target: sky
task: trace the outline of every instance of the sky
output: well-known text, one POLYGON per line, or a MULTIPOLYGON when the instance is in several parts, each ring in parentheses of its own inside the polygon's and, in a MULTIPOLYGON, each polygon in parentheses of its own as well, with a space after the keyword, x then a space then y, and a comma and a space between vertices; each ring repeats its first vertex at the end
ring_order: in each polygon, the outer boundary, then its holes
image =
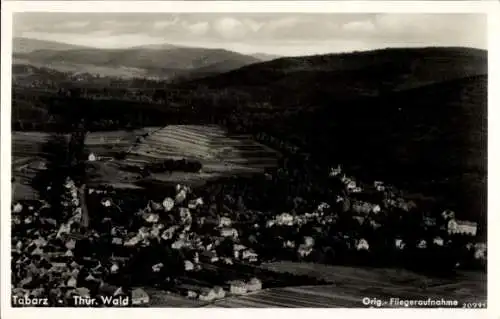
POLYGON ((259 53, 287 56, 344 52, 392 47, 454 46, 462 46, 487 49, 487 23, 485 14, 434 14, 410 13, 398 14, 394 13, 378 14, 352 13, 297 14, 283 13, 87 13, 15 13, 13 29, 14 36, 54 41, 100 48, 120 48, 152 44, 169 44, 213 48, 221 48, 246 54, 259 53))

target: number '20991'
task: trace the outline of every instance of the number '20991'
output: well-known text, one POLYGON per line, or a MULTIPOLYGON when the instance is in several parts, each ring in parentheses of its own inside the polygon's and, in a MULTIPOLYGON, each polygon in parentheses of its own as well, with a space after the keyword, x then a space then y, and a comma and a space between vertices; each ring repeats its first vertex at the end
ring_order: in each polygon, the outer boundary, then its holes
POLYGON ((470 303, 464 303, 462 304, 462 308, 476 309, 483 308, 487 308, 486 303, 482 302, 472 302, 470 303))

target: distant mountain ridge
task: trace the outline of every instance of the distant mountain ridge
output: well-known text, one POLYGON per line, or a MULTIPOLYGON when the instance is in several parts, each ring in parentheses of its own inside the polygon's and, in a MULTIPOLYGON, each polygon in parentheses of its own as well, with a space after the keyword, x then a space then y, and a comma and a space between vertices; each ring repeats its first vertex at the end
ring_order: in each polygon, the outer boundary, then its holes
POLYGON ((262 61, 268 61, 277 59, 282 57, 282 56, 270 54, 264 53, 254 53, 250 55, 262 61))
POLYGON ((211 49, 191 47, 180 47, 168 44, 140 46, 122 49, 102 49, 77 46, 59 43, 21 38, 23 39, 14 39, 13 56, 15 62, 50 68, 64 72, 76 72, 101 73, 100 75, 120 76, 120 69, 123 69, 123 77, 157 77, 165 79, 172 79, 179 75, 189 78, 191 73, 196 79, 199 68, 202 75, 206 75, 208 70, 209 75, 225 72, 260 61, 254 57, 222 49, 211 49))
POLYGON ((69 44, 58 42, 42 40, 27 38, 18 37, 13 39, 12 46, 12 50, 13 54, 28 53, 40 50, 50 50, 59 51, 70 50, 85 49, 89 49, 89 47, 82 46, 69 44))

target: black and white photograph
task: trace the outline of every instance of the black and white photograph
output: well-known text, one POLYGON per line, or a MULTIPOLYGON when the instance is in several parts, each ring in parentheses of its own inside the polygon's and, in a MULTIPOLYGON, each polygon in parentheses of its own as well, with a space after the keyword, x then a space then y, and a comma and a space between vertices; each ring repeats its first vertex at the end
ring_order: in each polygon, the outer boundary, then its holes
POLYGON ((2 172, 2 186, 10 182, 9 198, 2 197, 2 206, 10 200, 9 225, 2 224, 2 250, 6 249, 5 231, 10 245, 8 266, 2 262, 2 281, 9 280, 7 307, 148 308, 452 308, 485 309, 495 301, 487 298, 488 224, 488 14, 484 12, 265 12, 162 12, 149 12, 13 12, 12 17, 9 106, 2 101, 2 127, 10 127, 9 145, 10 172, 2 172))

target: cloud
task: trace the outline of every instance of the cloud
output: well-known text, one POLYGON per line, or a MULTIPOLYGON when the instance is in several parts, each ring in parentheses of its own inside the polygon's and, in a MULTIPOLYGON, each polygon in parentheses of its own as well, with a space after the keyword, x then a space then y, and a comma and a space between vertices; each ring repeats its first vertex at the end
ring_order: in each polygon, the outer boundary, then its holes
POLYGON ((364 20, 366 21, 354 21, 346 23, 342 25, 342 30, 350 32, 355 32, 370 33, 376 30, 376 28, 374 24, 370 21, 368 20, 364 20))
POLYGON ((243 23, 247 26, 254 32, 258 32, 265 24, 264 22, 259 22, 252 19, 245 19, 244 18, 243 23))
POLYGON ((225 39, 231 39, 240 38, 246 35, 249 28, 243 23, 237 19, 230 17, 226 17, 218 20, 214 23, 214 30, 221 36, 225 39))
POLYGON ((178 17, 174 17, 173 19, 160 21, 155 21, 153 24, 153 28, 159 30, 165 29, 172 26, 176 25, 180 20, 178 17))
POLYGON ((77 29, 84 28, 90 24, 90 22, 88 21, 72 21, 70 22, 66 22, 57 24, 54 26, 55 28, 66 29, 77 29))
POLYGON ((210 28, 210 26, 208 22, 197 22, 199 23, 189 24, 191 25, 186 24, 183 26, 191 32, 191 34, 200 36, 206 34, 210 28))
POLYGON ((395 46, 430 46, 434 45, 486 47, 486 32, 487 28, 485 16, 480 14, 351 14, 344 13, 332 14, 270 13, 185 13, 169 14, 161 13, 63 13, 17 13, 14 17, 14 35, 28 37, 35 34, 37 38, 92 46, 119 47, 134 46, 145 44, 165 43, 226 48, 243 48, 247 50, 281 54, 288 52, 303 53, 350 51, 395 46))
POLYGON ((301 21, 296 17, 287 17, 285 18, 284 18, 273 20, 266 24, 266 28, 272 30, 285 29, 289 29, 295 27, 301 21))

